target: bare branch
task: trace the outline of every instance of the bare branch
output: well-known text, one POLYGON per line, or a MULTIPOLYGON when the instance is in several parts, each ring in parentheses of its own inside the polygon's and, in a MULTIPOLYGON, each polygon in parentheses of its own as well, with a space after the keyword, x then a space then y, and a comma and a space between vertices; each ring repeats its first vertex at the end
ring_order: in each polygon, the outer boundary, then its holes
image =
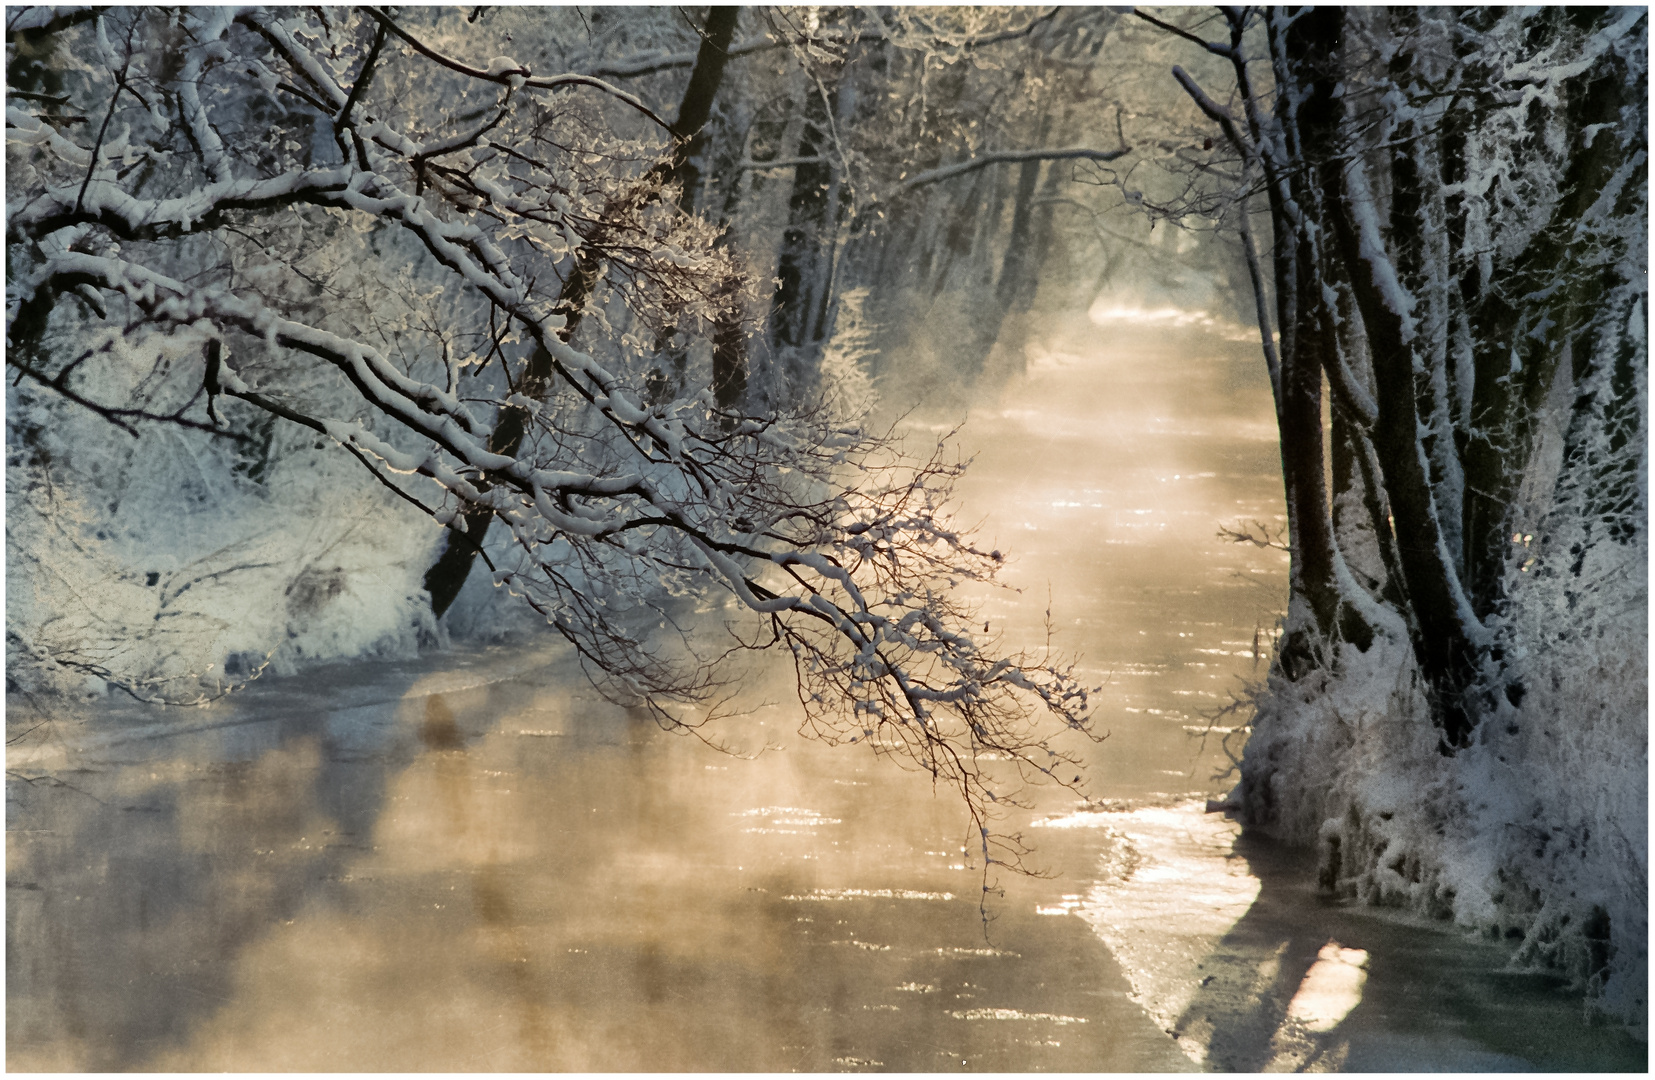
POLYGON ((473 78, 506 86, 522 85, 543 89, 554 89, 562 86, 581 85, 601 90, 637 111, 664 129, 671 128, 669 124, 635 96, 591 75, 571 73, 535 79, 526 67, 497 70, 476 68, 445 56, 428 47, 398 25, 384 11, 371 7, 363 7, 363 11, 412 47, 416 52, 450 69, 473 78))
POLYGON ((1133 148, 1124 146, 1118 150, 1102 151, 1086 148, 1059 149, 1053 148, 1022 150, 988 151, 959 162, 922 172, 900 182, 897 188, 898 193, 905 193, 921 186, 940 182, 958 177, 992 165, 1042 160, 1089 160, 1101 162, 1115 161, 1130 153, 1133 148))
MULTIPOLYGON (((654 52, 608 61, 598 61, 587 65, 587 74, 598 77, 625 78, 641 77, 672 69, 692 66, 696 60, 697 50, 673 53, 654 52)), ((766 36, 747 40, 733 45, 727 51, 727 56, 732 59, 762 51, 786 47, 787 42, 766 36)))
POLYGON ((1134 7, 1131 12, 1136 17, 1202 48, 1211 54, 1226 58, 1233 58, 1236 54, 1231 46, 1220 43, 1207 41, 1188 31, 1150 15, 1141 9, 1134 7))
POLYGON ((1270 525, 1255 519, 1249 522, 1241 522, 1235 525, 1221 525, 1216 535, 1219 539, 1234 543, 1249 543, 1256 547, 1291 552, 1291 547, 1287 538, 1285 525, 1270 525))
POLYGON ((84 408, 135 438, 140 434, 134 424, 138 422, 168 424, 245 443, 251 440, 246 434, 223 429, 213 424, 191 419, 181 414, 183 410, 169 414, 157 413, 135 407, 107 405, 82 395, 67 384, 66 372, 52 375, 37 369, 25 361, 14 351, 8 350, 6 365, 66 399, 84 408))
POLYGON ((1256 151, 1249 141, 1242 136, 1233 116, 1211 99, 1181 67, 1174 66, 1171 73, 1203 113, 1219 124, 1226 137, 1247 162, 1256 160, 1256 151))

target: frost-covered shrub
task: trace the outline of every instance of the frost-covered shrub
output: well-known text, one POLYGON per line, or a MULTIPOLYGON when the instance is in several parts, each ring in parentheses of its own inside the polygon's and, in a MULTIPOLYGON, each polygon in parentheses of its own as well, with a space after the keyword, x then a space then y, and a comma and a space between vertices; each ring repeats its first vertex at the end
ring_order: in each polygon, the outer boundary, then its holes
POLYGON ((13 391, 7 475, 8 677, 13 687, 76 689, 108 680, 158 700, 188 700, 268 671, 291 672, 302 660, 409 654, 437 631, 419 587, 434 539, 410 511, 351 466, 305 442, 250 462, 201 433, 166 427, 146 427, 136 439, 115 431, 92 414, 13 391))
POLYGON ((1254 722, 1242 767, 1242 814, 1249 826, 1319 851, 1321 885, 1340 896, 1443 916, 1514 945, 1514 963, 1562 970, 1588 992, 1599 1009, 1639 1025, 1647 1012, 1648 940, 1647 545, 1640 543, 1594 545, 1575 574, 1566 535, 1547 568, 1543 551, 1513 575, 1508 654, 1526 692, 1504 699, 1480 727, 1470 748, 1443 756, 1417 670, 1406 648, 1381 640, 1365 654, 1345 645, 1330 669, 1293 683, 1275 673, 1254 722))
POLYGON ((1294 683, 1273 672, 1247 745, 1239 793, 1248 825, 1319 851, 1322 887, 1361 902, 1401 906, 1446 917, 1511 944, 1515 963, 1561 970, 1588 992, 1597 1009, 1638 1026, 1646 1022, 1648 983, 1648 667, 1647 398, 1640 370, 1618 396, 1609 373, 1558 395, 1563 414, 1550 419, 1558 444, 1538 447, 1530 469, 1523 517, 1535 531, 1517 535, 1503 586, 1509 601, 1499 627, 1506 682, 1484 700, 1485 715, 1468 747, 1445 756, 1411 650, 1382 636, 1366 654, 1342 643, 1333 662, 1294 683), (1571 412, 1575 419, 1566 441, 1562 429, 1571 412))
POLYGON ((1330 892, 1366 903, 1404 907, 1445 918, 1515 945, 1514 962, 1560 970, 1575 980, 1604 1012, 1639 1025, 1646 1017, 1648 960, 1647 687, 1643 591, 1626 559, 1624 618, 1565 643, 1554 640, 1522 661, 1529 692, 1481 727, 1474 745, 1452 756, 1442 755, 1412 658, 1396 644, 1376 644, 1366 655, 1342 646, 1336 671, 1291 684, 1276 674, 1254 722, 1242 767, 1242 818, 1251 828, 1318 850, 1320 885, 1330 892))

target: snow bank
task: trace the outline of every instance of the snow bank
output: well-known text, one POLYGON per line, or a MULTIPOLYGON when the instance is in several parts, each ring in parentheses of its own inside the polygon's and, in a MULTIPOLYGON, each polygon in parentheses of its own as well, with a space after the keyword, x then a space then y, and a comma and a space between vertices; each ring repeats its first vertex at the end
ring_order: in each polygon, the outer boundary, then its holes
POLYGON ((155 700, 192 701, 266 672, 291 674, 309 662, 361 657, 406 657, 440 636, 420 584, 436 538, 429 522, 375 484, 360 467, 329 448, 287 445, 253 470, 232 468, 196 434, 154 427, 132 442, 89 439, 98 419, 64 411, 55 416, 57 439, 37 435, 35 461, 24 461, 15 444, 8 469, 7 570, 8 682, 13 690, 103 693, 112 682, 155 700))
POLYGON ((1472 746, 1448 758, 1439 753, 1417 669, 1405 644, 1380 640, 1365 654, 1341 645, 1334 669, 1292 684, 1274 674, 1254 721, 1237 794, 1244 824, 1286 841, 1318 847, 1322 887, 1360 902, 1413 908, 1509 942, 1517 966, 1563 970, 1586 992, 1594 1008, 1630 1024, 1647 1038, 1648 919, 1647 545, 1596 544, 1577 573, 1514 574, 1508 659, 1527 692, 1499 702, 1478 726, 1472 746))

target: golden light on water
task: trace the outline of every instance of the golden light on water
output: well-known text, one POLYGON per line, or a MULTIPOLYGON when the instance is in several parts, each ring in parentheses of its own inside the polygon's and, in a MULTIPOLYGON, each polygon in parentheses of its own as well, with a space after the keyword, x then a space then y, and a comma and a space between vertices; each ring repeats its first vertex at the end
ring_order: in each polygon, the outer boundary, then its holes
POLYGON ((1360 1002, 1367 975, 1368 951, 1344 948, 1336 941, 1330 941, 1318 953, 1318 958, 1306 973, 1288 1007, 1287 1018, 1314 1032, 1327 1032, 1338 1026, 1360 1002))
POLYGON ((1212 314, 1205 310, 1183 308, 1171 305, 1151 306, 1123 303, 1117 299, 1100 296, 1088 311, 1089 320, 1098 326, 1125 325, 1142 327, 1193 328, 1205 331, 1225 341, 1258 341, 1257 329, 1212 314))
POLYGON ((1096 706, 1111 737, 1107 753, 1089 754, 1098 791, 1114 797, 1179 796, 1206 786, 1225 763, 1216 733, 1203 747, 1189 729, 1211 727, 1206 713, 1225 704, 1244 678, 1259 675, 1251 646, 1285 604, 1286 560, 1283 553, 1224 542, 1216 536, 1221 524, 1245 520, 1280 521, 1284 512, 1270 390, 1256 343, 1228 341, 1205 325, 1216 321, 1202 311, 1102 303, 1026 348, 1027 368, 975 405, 960 436, 963 451, 976 457, 958 489, 960 519, 982 523, 981 542, 1009 553, 1000 578, 1021 592, 982 591, 982 617, 993 627, 1036 647, 1045 640, 1048 612, 1056 649, 1078 656, 1083 676, 1105 686, 1096 706))

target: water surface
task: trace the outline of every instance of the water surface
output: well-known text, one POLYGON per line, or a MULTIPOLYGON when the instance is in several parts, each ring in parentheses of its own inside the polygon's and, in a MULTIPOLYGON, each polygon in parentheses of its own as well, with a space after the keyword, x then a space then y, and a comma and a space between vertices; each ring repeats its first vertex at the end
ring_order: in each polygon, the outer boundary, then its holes
POLYGON ((1172 1071, 1198 1068, 1643 1068, 1644 1049, 1616 1030, 1586 1027, 1579 1004, 1545 978, 1505 972, 1501 950, 1431 925, 1344 908, 1316 898, 1297 855, 1237 840, 1234 825, 1201 809, 1228 787, 1224 706, 1262 673, 1285 588, 1284 554, 1217 538, 1220 523, 1280 522, 1281 491, 1268 392, 1253 345, 1211 324, 1136 311, 1060 328, 1030 356, 1029 373, 972 412, 963 439, 979 460, 960 490, 962 512, 1011 557, 1008 590, 981 594, 984 621, 1012 648, 1053 638, 1102 689, 1098 712, 1111 736, 1091 753, 1089 803, 1052 791, 1018 819, 1049 878, 984 877, 962 847, 967 822, 955 796, 854 746, 833 750, 800 739, 785 687, 757 679, 721 735, 766 752, 751 760, 720 754, 598 699, 556 646, 475 648, 401 664, 345 665, 257 685, 206 710, 155 710, 109 701, 77 707, 8 702, 7 1051, 11 1069, 1172 1071))

